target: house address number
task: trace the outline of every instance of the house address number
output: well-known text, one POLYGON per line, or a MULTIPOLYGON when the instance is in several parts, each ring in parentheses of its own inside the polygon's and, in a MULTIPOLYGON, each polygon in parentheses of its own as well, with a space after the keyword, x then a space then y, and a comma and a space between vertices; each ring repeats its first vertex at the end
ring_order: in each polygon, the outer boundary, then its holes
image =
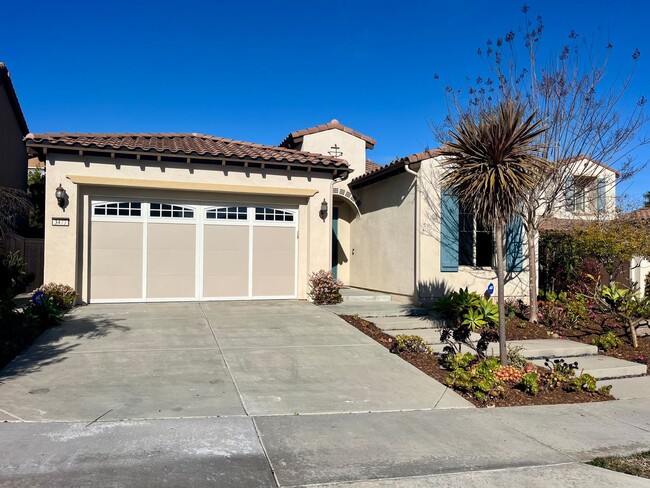
POLYGON ((52 225, 55 226, 69 226, 70 220, 69 218, 52 218, 52 225))

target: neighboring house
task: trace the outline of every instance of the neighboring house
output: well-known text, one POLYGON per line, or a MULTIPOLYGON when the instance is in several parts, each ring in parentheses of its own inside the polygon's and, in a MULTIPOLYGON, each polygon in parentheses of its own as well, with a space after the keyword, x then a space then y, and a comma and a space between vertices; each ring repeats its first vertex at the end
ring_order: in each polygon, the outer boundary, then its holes
POLYGON ((0 63, 0 187, 6 187, 25 190, 27 183, 27 154, 23 139, 29 131, 7 68, 4 63, 0 63))
POLYGON ((607 219, 616 216, 616 185, 619 173, 614 169, 585 155, 580 155, 573 158, 567 168, 568 177, 562 178, 565 188, 563 198, 557 199, 556 206, 553 212, 553 217, 558 219, 579 220, 607 219))
POLYGON ((40 161, 38 157, 30 157, 27 162, 28 172, 30 175, 35 172, 37 172, 43 175, 45 171, 45 167, 44 163, 40 161))

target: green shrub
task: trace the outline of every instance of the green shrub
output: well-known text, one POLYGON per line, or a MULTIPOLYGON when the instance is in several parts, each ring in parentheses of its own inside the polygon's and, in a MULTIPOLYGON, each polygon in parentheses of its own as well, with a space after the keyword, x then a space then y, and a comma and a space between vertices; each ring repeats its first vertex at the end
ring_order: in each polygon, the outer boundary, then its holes
POLYGON ((430 353, 431 349, 423 339, 416 335, 397 335, 394 342, 392 343, 391 352, 398 354, 403 353, 430 353))
POLYGON ((458 353, 444 356, 444 361, 445 367, 451 371, 454 371, 458 369, 463 369, 467 368, 477 360, 476 356, 470 353, 458 353))
POLYGON ((63 311, 56 306, 52 297, 47 297, 43 291, 36 291, 29 303, 24 309, 24 314, 27 324, 40 328, 46 328, 51 325, 57 325, 61 323, 63 311))
POLYGON ((342 297, 340 293, 340 289, 344 284, 340 281, 335 279, 331 271, 321 270, 315 273, 312 273, 309 279, 309 288, 308 296, 312 299, 315 304, 334 304, 342 302, 342 297))
POLYGON ((445 362, 450 371, 449 375, 445 380, 445 384, 455 389, 472 394, 478 401, 486 401, 490 398, 500 396, 503 392, 503 387, 495 376, 495 372, 500 368, 500 361, 496 358, 489 358, 476 363, 476 358, 472 355, 468 353, 464 354, 448 355, 445 362))
POLYGON ((610 331, 601 335, 593 340, 592 344, 597 346, 600 350, 607 351, 619 347, 623 342, 618 338, 614 332, 610 331))
POLYGON ((27 284, 33 280, 33 274, 27 272, 25 264, 20 254, 17 250, 16 252, 10 252, 0 257, 0 301, 7 302, 11 301, 16 295, 23 292, 27 284))
POLYGON ((42 291, 48 298, 52 298, 54 305, 61 310, 69 310, 74 306, 77 296, 76 291, 71 287, 67 285, 54 283, 48 283, 40 287, 35 291, 42 291))
POLYGON ((474 292, 469 292, 466 287, 441 298, 434 305, 434 309, 443 314, 447 320, 441 330, 441 341, 446 344, 444 351, 447 355, 461 352, 461 346, 465 345, 474 350, 480 357, 484 357, 489 343, 495 338, 498 321, 498 307, 490 300, 485 298, 474 292), (472 332, 480 333, 480 338, 475 344, 471 337, 472 332))
POLYGON ((584 295, 579 294, 568 297, 565 306, 567 321, 569 326, 574 327, 578 326, 583 321, 588 319, 589 312, 584 295))
POLYGON ((596 392, 596 379, 592 376, 586 373, 584 373, 579 376, 575 377, 572 381, 568 383, 567 388, 570 391, 581 391, 596 392))
POLYGON ((565 290, 569 284, 575 280, 578 275, 581 262, 581 258, 576 241, 575 236, 571 232, 555 231, 545 231, 540 233, 539 244, 539 283, 541 289, 559 291, 565 290))
POLYGON ((535 372, 526 372, 522 377, 520 383, 521 387, 523 391, 531 395, 536 395, 539 390, 539 375, 535 372))
POLYGON ((513 346, 507 345, 507 358, 508 364, 518 369, 523 369, 530 362, 521 352, 525 349, 521 346, 513 346))
POLYGON ((578 368, 578 362, 566 363, 564 359, 557 359, 551 360, 546 357, 545 366, 549 370, 546 377, 546 381, 551 388, 559 388, 564 387, 571 382, 575 375, 575 372, 578 368))

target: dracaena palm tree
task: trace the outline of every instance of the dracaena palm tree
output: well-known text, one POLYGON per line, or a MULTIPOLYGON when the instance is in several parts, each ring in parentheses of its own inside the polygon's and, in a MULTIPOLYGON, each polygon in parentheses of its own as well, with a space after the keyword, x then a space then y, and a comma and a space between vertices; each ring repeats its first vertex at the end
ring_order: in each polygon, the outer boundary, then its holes
POLYGON ((472 210, 478 222, 494 230, 496 245, 497 288, 499 315, 500 357, 502 364, 508 363, 505 339, 505 311, 504 292, 505 276, 504 231, 508 223, 521 209, 526 195, 532 191, 538 183, 546 163, 540 156, 539 137, 545 130, 535 114, 527 115, 523 106, 513 101, 504 101, 495 107, 462 116, 450 131, 448 141, 442 151, 445 171, 442 180, 443 186, 453 192, 463 206, 472 210))

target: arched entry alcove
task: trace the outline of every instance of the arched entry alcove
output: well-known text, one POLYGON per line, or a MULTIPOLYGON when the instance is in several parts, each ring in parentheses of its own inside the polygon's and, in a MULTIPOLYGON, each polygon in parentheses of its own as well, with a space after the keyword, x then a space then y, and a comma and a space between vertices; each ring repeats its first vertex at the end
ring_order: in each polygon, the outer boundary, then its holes
POLYGON ((332 271, 335 277, 347 284, 350 282, 350 270, 352 254, 350 233, 352 222, 356 219, 361 217, 357 205, 349 191, 334 188, 332 223, 332 271))

